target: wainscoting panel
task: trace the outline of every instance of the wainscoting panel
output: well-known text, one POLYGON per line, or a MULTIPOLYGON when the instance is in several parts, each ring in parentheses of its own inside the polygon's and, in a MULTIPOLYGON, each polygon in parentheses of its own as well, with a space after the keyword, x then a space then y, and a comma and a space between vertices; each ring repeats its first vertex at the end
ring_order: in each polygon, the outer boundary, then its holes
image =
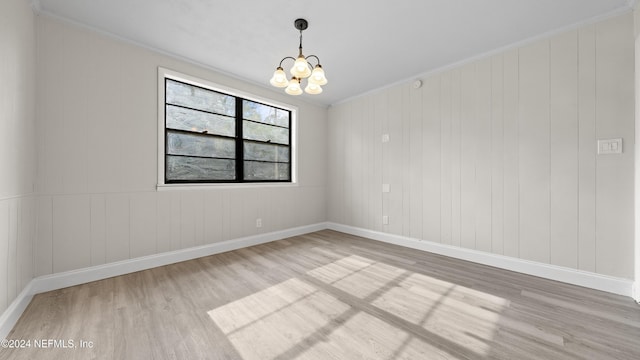
POLYGON ((413 81, 383 89, 332 106, 329 111, 329 185, 328 220, 339 224, 521 259, 629 279, 633 278, 633 241, 634 51, 632 14, 628 13, 545 38, 449 69, 422 77, 422 87, 413 87, 413 81), (619 155, 596 155, 597 139, 623 138, 623 153, 619 155), (388 184, 391 192, 381 193, 383 184, 388 184), (381 142, 382 135, 388 135, 389 142, 381 142), (381 196, 382 208, 376 205, 381 196))

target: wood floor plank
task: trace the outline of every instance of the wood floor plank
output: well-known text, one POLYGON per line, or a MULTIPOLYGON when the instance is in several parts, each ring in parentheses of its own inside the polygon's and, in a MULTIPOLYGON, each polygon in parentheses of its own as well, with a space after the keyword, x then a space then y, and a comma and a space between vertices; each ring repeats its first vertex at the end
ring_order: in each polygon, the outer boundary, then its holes
POLYGON ((0 348, 0 359, 252 359, 266 360, 313 359, 640 359, 640 307, 628 298, 370 240, 329 230, 318 232, 36 295, 8 337, 14 339, 31 340, 31 348, 0 348), (73 340, 76 348, 34 346, 37 339, 73 340), (80 346, 80 341, 91 342, 92 346, 80 346))

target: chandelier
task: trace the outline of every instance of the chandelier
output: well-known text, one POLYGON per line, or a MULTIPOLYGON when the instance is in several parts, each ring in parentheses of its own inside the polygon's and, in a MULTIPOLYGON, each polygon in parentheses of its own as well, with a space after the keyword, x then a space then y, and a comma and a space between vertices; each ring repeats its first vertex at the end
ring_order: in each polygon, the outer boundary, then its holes
POLYGON ((321 86, 327 84, 327 81, 319 59, 316 55, 310 55, 305 57, 302 52, 302 31, 308 29, 308 24, 307 20, 299 18, 294 21, 294 27, 300 31, 299 53, 297 59, 289 56, 282 59, 270 80, 271 85, 281 88, 286 88, 285 92, 290 95, 299 95, 303 93, 301 82, 306 79, 307 84, 303 91, 309 94, 320 94, 323 90, 321 86), (294 63, 290 70, 291 78, 289 81, 282 67, 283 62, 288 59, 292 59, 294 63), (309 60, 314 58, 317 65, 313 66, 309 60))

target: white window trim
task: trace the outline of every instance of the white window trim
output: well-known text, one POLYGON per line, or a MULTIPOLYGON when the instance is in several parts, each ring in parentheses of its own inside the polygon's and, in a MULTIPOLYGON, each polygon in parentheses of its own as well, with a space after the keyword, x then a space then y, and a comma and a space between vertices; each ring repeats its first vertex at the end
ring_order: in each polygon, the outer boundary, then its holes
POLYGON ((197 190, 265 187, 290 187, 298 185, 297 175, 298 169, 297 120, 298 108, 289 104, 279 102, 218 84, 202 79, 161 67, 158 67, 158 154, 158 178, 157 191, 174 190, 197 190), (244 183, 173 184, 165 184, 165 87, 165 78, 169 78, 175 80, 210 89, 216 91, 288 110, 291 111, 291 127, 290 125, 292 154, 291 163, 291 182, 281 183, 262 183, 258 182, 244 183))

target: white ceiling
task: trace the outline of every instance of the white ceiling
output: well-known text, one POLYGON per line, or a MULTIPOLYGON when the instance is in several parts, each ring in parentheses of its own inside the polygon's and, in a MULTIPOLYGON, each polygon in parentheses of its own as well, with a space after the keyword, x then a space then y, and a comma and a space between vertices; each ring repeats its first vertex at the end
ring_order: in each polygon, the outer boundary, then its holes
POLYGON ((398 81, 411 79, 427 72, 543 34, 605 16, 630 10, 634 0, 324 0, 42 0, 35 0, 41 12, 69 19, 155 49, 182 57, 249 81, 270 87, 268 81, 279 62, 284 56, 296 56, 299 32, 293 27, 293 21, 301 16, 309 21, 309 27, 303 34, 304 55, 319 55, 329 81, 321 95, 302 95, 309 100, 328 105, 398 81))

